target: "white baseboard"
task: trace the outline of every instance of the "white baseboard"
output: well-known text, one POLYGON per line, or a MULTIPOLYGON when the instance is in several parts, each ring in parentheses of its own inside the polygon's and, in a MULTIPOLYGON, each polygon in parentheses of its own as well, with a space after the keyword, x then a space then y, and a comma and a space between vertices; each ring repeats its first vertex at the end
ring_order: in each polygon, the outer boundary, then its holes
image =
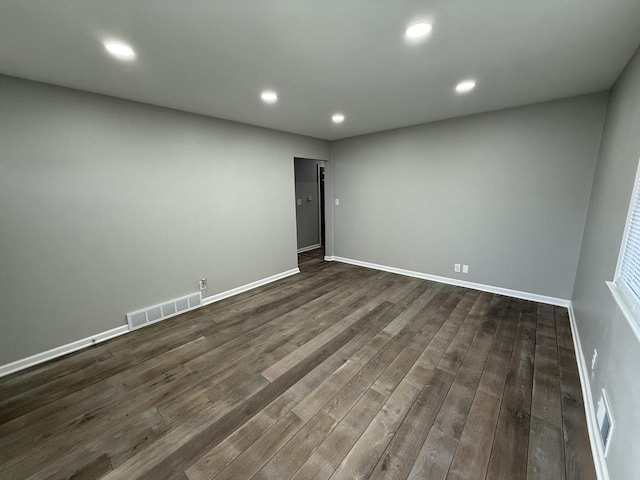
POLYGON ((331 261, 336 261, 388 272, 432 281, 447 284, 473 289, 541 303, 554 305, 564 307, 569 307, 570 300, 547 296, 515 290, 461 280, 392 267, 356 260, 335 256, 326 256, 324 260, 331 261))
POLYGON ((298 267, 290 270, 241 286, 224 292, 207 297, 203 299, 203 306, 211 304, 232 296, 242 293, 290 276, 301 272, 298 267))
POLYGON ((0 366, 0 377, 7 375, 56 358, 121 335, 130 332, 127 324, 83 339, 82 339, 60 346, 44 352, 40 353, 0 366))
POLYGON ((585 408, 585 414, 590 442, 596 473, 598 480, 609 480, 609 476, 602 444, 600 440, 597 424, 595 406, 592 395, 587 364, 582 349, 573 306, 570 304, 568 308, 574 346, 583 397, 583 401, 585 408))
MULTIPOLYGON (((129 332, 128 324, 79 340, 52 349, 41 353, 0 366, 0 377, 10 374, 79 350, 96 344, 129 332)), ((298 267, 239 287, 205 298, 201 306, 204 306, 275 281, 301 272, 298 267)))
POLYGON ((324 259, 326 261, 334 261, 334 256, 325 256, 324 259))
POLYGON ((320 243, 304 247, 297 249, 297 254, 309 251, 323 247, 322 246, 320 243))

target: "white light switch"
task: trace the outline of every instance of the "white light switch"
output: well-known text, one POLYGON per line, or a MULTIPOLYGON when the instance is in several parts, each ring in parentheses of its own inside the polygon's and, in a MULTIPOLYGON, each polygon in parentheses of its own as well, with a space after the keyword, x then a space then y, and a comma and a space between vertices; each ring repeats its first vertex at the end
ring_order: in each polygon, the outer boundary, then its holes
POLYGON ((454 272, 458 272, 458 274, 461 270, 461 265, 459 264, 454 264, 454 272))
POLYGON ((302 199, 297 199, 296 202, 297 205, 300 206, 302 205, 302 199))
POLYGON ((340 205, 340 202, 338 198, 335 199, 335 204, 336 206, 340 205))
POLYGON ((462 269, 462 273, 467 274, 469 273, 469 265, 463 265, 462 269))

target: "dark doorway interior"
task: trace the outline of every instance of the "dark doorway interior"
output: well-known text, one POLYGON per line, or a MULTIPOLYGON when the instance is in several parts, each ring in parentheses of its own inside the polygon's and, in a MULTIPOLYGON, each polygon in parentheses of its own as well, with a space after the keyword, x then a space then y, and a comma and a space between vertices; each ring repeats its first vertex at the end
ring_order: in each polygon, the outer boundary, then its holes
POLYGON ((318 165, 318 178, 320 206, 320 239, 322 247, 326 246, 325 237, 325 167, 322 165, 318 165))

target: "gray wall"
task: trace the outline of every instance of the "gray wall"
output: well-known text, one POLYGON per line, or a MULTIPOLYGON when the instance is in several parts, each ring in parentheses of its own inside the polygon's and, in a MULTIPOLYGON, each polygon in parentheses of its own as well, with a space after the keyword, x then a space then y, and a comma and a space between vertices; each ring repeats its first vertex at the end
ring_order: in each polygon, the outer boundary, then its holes
POLYGON ((624 480, 637 478, 640 470, 640 343, 616 305, 605 282, 613 280, 636 171, 640 157, 640 50, 631 61, 611 91, 600 153, 589 208, 573 297, 574 310, 583 351, 589 366, 594 347, 598 349, 598 361, 590 383, 595 403, 598 399, 602 388, 606 389, 615 425, 607 462, 611 480, 624 480))
POLYGON ((329 142, 0 76, 0 306, 0 365, 125 324, 125 313, 198 290, 196 281, 203 276, 209 279, 208 296, 297 267, 293 157, 328 158, 329 142))
POLYGON ((606 105, 606 94, 595 94, 347 139, 332 143, 333 189, 341 204, 334 207, 334 255, 343 257, 532 293, 567 299, 571 297, 606 105), (454 273, 453 263, 470 264, 470 274, 454 273))
POLYGON ((324 165, 324 161, 296 158, 294 167, 295 175, 295 190, 296 200, 301 200, 302 204, 296 206, 297 242, 298 249, 305 247, 315 245, 320 243, 319 210, 319 201, 317 171, 318 165, 324 165))

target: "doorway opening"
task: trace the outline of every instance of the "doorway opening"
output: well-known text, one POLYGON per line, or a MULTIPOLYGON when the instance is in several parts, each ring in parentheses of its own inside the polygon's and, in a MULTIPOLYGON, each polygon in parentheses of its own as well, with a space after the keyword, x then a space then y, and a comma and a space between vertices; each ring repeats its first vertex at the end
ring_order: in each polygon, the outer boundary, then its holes
POLYGON ((297 246, 298 260, 299 266, 308 262, 324 261, 324 248, 326 239, 325 226, 325 166, 324 161, 302 158, 294 158, 295 196, 296 208, 297 246))

